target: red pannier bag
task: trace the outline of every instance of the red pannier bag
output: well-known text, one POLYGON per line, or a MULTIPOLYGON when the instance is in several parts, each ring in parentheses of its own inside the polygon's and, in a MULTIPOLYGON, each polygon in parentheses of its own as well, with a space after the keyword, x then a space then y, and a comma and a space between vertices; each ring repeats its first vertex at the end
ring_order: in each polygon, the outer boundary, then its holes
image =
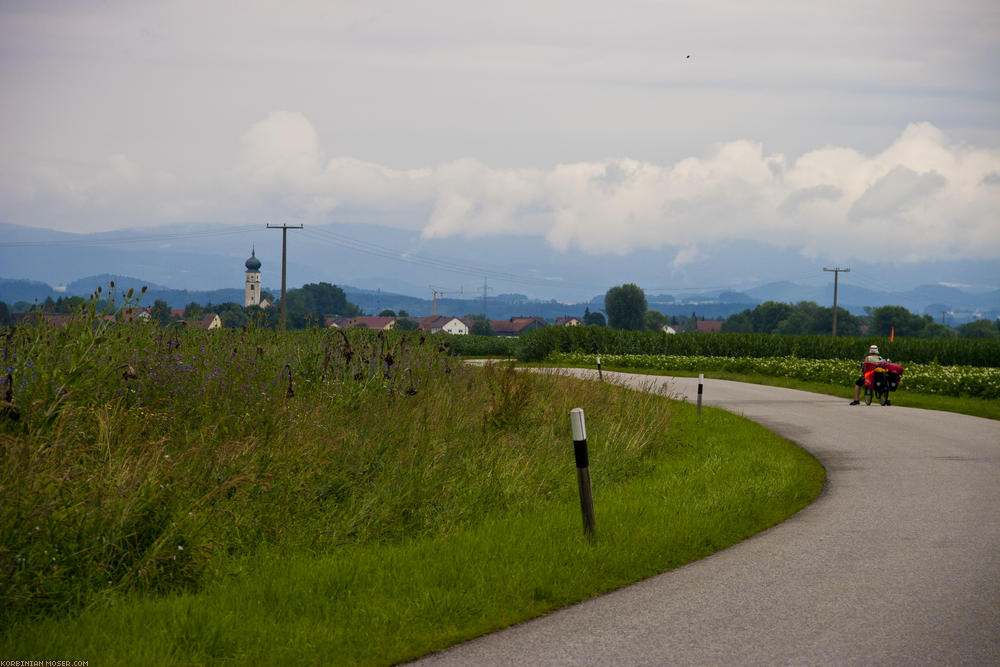
POLYGON ((886 372, 886 380, 889 390, 894 391, 898 386, 901 377, 903 373, 903 369, 901 365, 885 361, 877 362, 871 362, 865 361, 863 364, 863 373, 865 380, 867 386, 872 387, 872 377, 876 368, 883 368, 886 372))

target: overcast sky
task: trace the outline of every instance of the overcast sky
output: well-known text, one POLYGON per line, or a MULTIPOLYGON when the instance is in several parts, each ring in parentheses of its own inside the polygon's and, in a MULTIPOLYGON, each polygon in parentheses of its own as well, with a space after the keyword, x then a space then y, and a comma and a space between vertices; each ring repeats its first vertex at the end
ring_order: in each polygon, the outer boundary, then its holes
POLYGON ((697 255, 699 246, 723 239, 755 239, 845 261, 879 256, 868 238, 891 243, 899 260, 1000 258, 1000 8, 997 0, 803 1, 465 1, 167 2, 0 1, 0 221, 72 231, 94 231, 177 222, 303 223, 374 220, 423 231, 426 236, 530 234, 545 237, 555 249, 594 254, 679 245, 675 265, 697 255))

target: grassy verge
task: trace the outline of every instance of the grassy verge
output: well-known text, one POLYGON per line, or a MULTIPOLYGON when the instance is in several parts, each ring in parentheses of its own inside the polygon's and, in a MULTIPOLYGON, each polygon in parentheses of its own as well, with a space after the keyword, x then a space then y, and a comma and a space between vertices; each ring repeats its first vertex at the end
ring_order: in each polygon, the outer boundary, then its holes
MULTIPOLYGON (((967 397, 960 397, 912 392, 903 388, 892 394, 892 405, 951 412, 990 419, 1000 420, 1000 401, 967 397)), ((790 378, 716 370, 704 372, 706 377, 772 386, 783 387, 842 397, 848 400, 853 399, 853 385, 845 386, 820 382, 813 382, 790 378)), ((697 377, 698 373, 687 370, 651 369, 638 369, 631 367, 619 367, 612 365, 602 365, 602 370, 653 375, 683 377, 697 377)), ((543 363, 524 363, 519 365, 541 367, 578 367, 578 364, 543 363)))
MULTIPOLYGON (((825 473, 812 456, 753 423, 720 410, 706 410, 698 420, 690 406, 604 384, 493 370, 453 371, 447 384, 425 383, 413 401, 368 399, 353 414, 335 413, 334 419, 355 418, 332 435, 330 417, 313 411, 265 450, 229 447, 224 462, 235 469, 246 455, 255 470, 264 460, 268 470, 197 508, 208 522, 235 522, 225 531, 204 530, 211 538, 200 543, 201 577, 180 587, 115 587, 96 593, 82 584, 76 591, 88 594, 85 609, 23 617, 4 632, 0 648, 3 658, 32 659, 69 655, 101 664, 204 664, 216 662, 387 664, 409 659, 695 560, 774 525, 812 501, 821 490, 825 473), (582 537, 566 412, 577 405, 587 410, 598 534, 592 542, 582 537), (253 532, 256 549, 237 539, 240 530, 253 532), (455 381, 469 396, 455 396, 455 381)), ((209 459, 201 458, 191 470, 214 482, 215 471, 201 469, 209 459)), ((180 460, 184 449, 167 448, 180 460)))

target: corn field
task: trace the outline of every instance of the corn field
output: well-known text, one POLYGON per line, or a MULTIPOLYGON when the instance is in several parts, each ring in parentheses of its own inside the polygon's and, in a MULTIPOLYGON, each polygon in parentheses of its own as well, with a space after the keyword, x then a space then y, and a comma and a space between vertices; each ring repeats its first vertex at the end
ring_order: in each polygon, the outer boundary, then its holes
POLYGON ((897 338, 892 342, 882 337, 837 337, 814 335, 736 334, 689 333, 673 335, 658 332, 616 330, 604 327, 583 326, 579 327, 548 327, 532 331, 518 340, 518 358, 524 361, 542 361, 553 353, 581 352, 590 354, 707 356, 715 357, 826 359, 856 360, 861 358, 872 343, 878 345, 882 355, 900 363, 938 364, 946 366, 1000 367, 1000 339, 937 339, 897 338))

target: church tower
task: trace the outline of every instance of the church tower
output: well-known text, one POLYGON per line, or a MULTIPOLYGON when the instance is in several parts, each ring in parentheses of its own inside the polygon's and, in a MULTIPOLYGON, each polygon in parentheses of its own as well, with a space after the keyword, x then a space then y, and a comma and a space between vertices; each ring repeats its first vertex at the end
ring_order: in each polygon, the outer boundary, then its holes
POLYGON ((256 306, 260 305, 261 299, 261 295, 260 270, 261 264, 260 260, 255 257, 255 249, 252 249, 251 257, 245 262, 246 271, 245 290, 245 307, 256 306))

